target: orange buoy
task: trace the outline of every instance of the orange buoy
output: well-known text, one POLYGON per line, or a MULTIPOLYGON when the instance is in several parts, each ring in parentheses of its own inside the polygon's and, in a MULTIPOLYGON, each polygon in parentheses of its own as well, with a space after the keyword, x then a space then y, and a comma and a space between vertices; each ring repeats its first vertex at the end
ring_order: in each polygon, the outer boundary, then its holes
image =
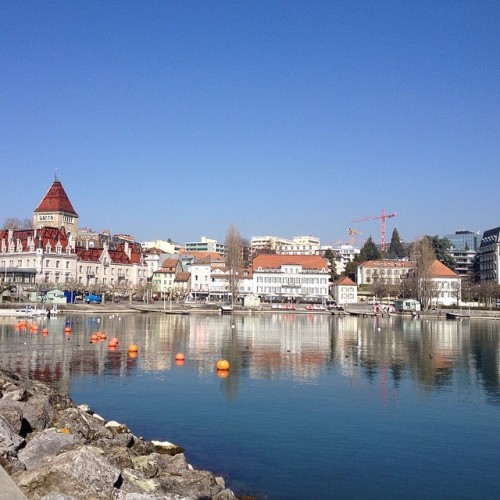
POLYGON ((136 354, 138 351, 138 345, 136 344, 130 344, 128 348, 128 352, 131 353, 135 352, 136 354))
POLYGON ((225 371, 229 370, 229 362, 226 360, 218 360, 216 366, 217 370, 220 370, 225 371))
POLYGON ((229 375, 229 370, 225 369, 225 370, 218 369, 217 368, 216 373, 219 378, 227 378, 229 375))
POLYGON ((118 344, 118 343, 115 339, 111 339, 108 344, 109 347, 112 348, 116 348, 118 344))
POLYGON ((43 328, 42 330, 42 334, 48 334, 48 328, 43 328))
POLYGON ((180 361, 184 361, 185 359, 185 355, 182 353, 177 353, 175 356, 175 360, 180 361))
POLYGON ((90 338, 92 342, 93 341, 97 341, 98 340, 98 336, 96 334, 92 334, 90 338))
POLYGON ((177 366, 183 366, 185 363, 185 361, 183 360, 175 360, 176 367, 177 366))
POLYGON ((119 342, 118 338, 115 337, 111 339, 111 342, 113 342, 117 344, 119 343, 119 342))
POLYGON ((106 334, 103 332, 97 332, 97 336, 99 340, 105 340, 106 338, 106 334))
POLYGON ((65 326, 64 332, 66 333, 70 333, 71 331, 71 327, 67 326, 66 328, 65 326))

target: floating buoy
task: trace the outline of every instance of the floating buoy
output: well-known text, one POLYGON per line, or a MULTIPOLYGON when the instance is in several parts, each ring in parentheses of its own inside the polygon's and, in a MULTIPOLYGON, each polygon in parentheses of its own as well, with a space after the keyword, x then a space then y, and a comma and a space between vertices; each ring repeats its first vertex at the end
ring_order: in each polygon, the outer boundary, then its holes
POLYGON ((219 378, 227 378, 229 375, 229 370, 225 369, 225 370, 218 369, 217 368, 216 373, 219 378))
POLYGON ((175 360, 180 361, 184 361, 185 359, 185 355, 182 353, 177 353, 175 356, 175 360))
POLYGON ((67 326, 66 328, 65 326, 64 332, 66 333, 70 333, 71 331, 71 327, 67 326))
POLYGON ((128 348, 128 352, 130 353, 134 352, 137 353, 138 351, 138 345, 136 344, 130 344, 128 348))
POLYGON ((175 362, 176 366, 183 366, 185 362, 182 358, 182 360, 177 360, 176 358, 175 362))
POLYGON ((111 339, 111 342, 114 342, 117 346, 119 342, 118 338, 115 337, 111 339))
POLYGON ((217 362, 216 366, 217 370, 225 371, 229 370, 229 366, 230 366, 228 361, 223 359, 218 361, 217 362))
POLYGON ((48 334, 48 328, 43 328, 41 332, 43 334, 48 334))
POLYGON ((136 351, 129 351, 128 353, 128 357, 132 359, 134 359, 138 357, 138 352, 136 351))
POLYGON ((90 338, 92 342, 93 341, 97 341, 98 339, 98 338, 97 334, 92 334, 90 338))
POLYGON ((108 344, 109 347, 112 348, 116 348, 118 346, 118 342, 114 339, 111 339, 108 344))

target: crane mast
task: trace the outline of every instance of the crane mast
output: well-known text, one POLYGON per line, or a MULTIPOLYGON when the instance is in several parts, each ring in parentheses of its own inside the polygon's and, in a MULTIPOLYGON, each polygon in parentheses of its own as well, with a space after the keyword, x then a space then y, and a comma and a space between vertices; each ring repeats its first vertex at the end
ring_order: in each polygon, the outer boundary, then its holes
POLYGON ((391 213, 386 213, 384 208, 380 215, 367 217, 358 219, 351 222, 360 222, 381 219, 381 250, 384 251, 386 250, 386 219, 394 217, 397 215, 395 212, 391 213))

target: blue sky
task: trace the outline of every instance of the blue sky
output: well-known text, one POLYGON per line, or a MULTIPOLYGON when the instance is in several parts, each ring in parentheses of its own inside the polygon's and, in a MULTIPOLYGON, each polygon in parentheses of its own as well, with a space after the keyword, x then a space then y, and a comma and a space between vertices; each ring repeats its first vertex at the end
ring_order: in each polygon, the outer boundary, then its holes
POLYGON ((322 244, 348 239, 348 226, 363 233, 357 240, 380 239, 380 221, 351 222, 383 212, 397 212, 397 217, 387 220, 387 239, 395 227, 408 242, 425 234, 442 235, 461 229, 484 230, 500 225, 500 3, 496 1, 270 1, 19 1, 0 2, 0 151, 1 171, 0 224, 8 217, 29 218, 57 174, 79 215, 81 226, 134 235, 139 241, 170 238, 182 244, 206 236, 224 240, 229 225, 235 224, 243 237, 272 234, 290 238, 299 234, 320 236, 322 244))

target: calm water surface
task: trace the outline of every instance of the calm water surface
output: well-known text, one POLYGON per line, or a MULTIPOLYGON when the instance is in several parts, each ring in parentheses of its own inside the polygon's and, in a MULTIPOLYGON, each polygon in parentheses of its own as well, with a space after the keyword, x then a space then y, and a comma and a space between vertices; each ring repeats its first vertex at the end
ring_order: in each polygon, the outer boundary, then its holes
POLYGON ((134 433, 149 439, 167 440, 185 447, 188 460, 197 468, 205 468, 225 477, 227 486, 239 494, 252 494, 267 499, 380 498, 500 498, 500 321, 403 320, 399 318, 365 318, 312 315, 267 314, 251 316, 165 316, 153 314, 132 315, 70 316, 50 319, 38 325, 50 328, 47 336, 14 329, 14 321, 0 320, 0 362, 22 373, 55 383, 78 403, 85 402, 105 418, 125 422, 134 433), (118 349, 110 350, 106 342, 90 343, 90 335, 98 330, 121 339, 118 349), (229 360, 232 366, 227 376, 216 373, 215 362, 222 358, 229 360), (139 344, 139 355, 134 359, 127 354, 129 343, 139 344), (186 361, 176 365, 175 353, 184 352, 186 361), (65 325, 71 324, 71 336, 64 335, 65 325))

